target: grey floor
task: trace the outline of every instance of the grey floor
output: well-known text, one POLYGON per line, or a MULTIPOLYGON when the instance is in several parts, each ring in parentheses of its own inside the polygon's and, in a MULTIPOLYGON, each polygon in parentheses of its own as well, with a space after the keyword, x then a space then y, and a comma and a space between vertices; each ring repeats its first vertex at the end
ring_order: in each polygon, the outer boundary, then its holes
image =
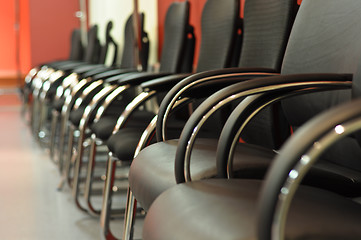
MULTIPOLYGON (((100 226, 99 219, 91 216, 78 210, 73 203, 71 198, 70 189, 66 187, 61 191, 57 191, 57 186, 60 180, 60 175, 54 163, 50 160, 48 152, 37 144, 31 134, 26 122, 21 115, 20 101, 14 91, 0 92, 0 206, 0 240, 29 240, 86 239, 103 239, 100 226)), ((121 237, 123 220, 112 220, 112 228, 116 237, 121 237)), ((135 238, 139 238, 142 226, 136 226, 135 238)))

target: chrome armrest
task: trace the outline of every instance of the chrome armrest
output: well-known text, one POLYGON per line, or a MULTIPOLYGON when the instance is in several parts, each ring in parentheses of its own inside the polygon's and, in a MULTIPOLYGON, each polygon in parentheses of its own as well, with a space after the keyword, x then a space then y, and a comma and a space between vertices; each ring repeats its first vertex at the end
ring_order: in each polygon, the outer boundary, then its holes
POLYGON ((267 239, 284 239, 284 234, 285 224, 289 207, 295 192, 306 173, 317 160, 317 158, 337 141, 354 132, 361 129, 361 100, 355 100, 331 109, 323 113, 312 119, 301 127, 283 146, 268 172, 264 184, 260 197, 258 223, 258 239, 262 240, 267 239))
POLYGON ((190 171, 190 158, 195 139, 201 127, 212 114, 224 106, 233 101, 253 95, 267 92, 269 93, 283 91, 294 91, 328 85, 329 88, 350 88, 352 75, 347 74, 300 74, 296 75, 279 76, 271 77, 246 80, 242 82, 227 87, 217 92, 207 99, 196 109, 187 122, 183 129, 177 150, 175 164, 175 170, 176 179, 178 183, 191 180, 190 171))

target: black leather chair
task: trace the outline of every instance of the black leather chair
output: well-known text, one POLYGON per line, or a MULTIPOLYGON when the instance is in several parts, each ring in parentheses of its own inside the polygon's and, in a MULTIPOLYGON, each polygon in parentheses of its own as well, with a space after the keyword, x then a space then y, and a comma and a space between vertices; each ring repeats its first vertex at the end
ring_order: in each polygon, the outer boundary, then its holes
MULTIPOLYGON (((240 27, 239 14, 239 1, 232 0, 220 3, 216 1, 210 0, 205 5, 202 16, 202 38, 200 54, 197 66, 197 71, 202 71, 227 67, 230 67, 235 53, 233 51, 236 45, 237 33, 240 27)), ((131 118, 136 116, 132 115, 129 120, 125 129, 121 129, 117 133, 117 137, 121 137, 124 141, 118 142, 127 147, 123 149, 122 156, 114 154, 123 162, 129 162, 133 158, 135 147, 143 130, 146 126, 147 122, 143 121, 143 129, 139 125, 135 128, 131 126, 134 120, 131 118), (126 134, 128 130, 131 134, 126 134)), ((108 206, 104 214, 104 207, 102 211, 102 219, 104 230, 104 234, 107 236, 112 236, 111 232, 109 228, 109 222, 110 200, 102 200, 108 206)), ((167 79, 173 80, 168 84, 172 84, 184 78, 185 75, 172 75, 172 76, 156 79, 155 81, 167 79)), ((138 97, 130 105, 136 102, 134 105, 142 104, 138 97)), ((168 91, 165 89, 159 89, 158 93, 168 91)), ((142 100, 146 99, 149 95, 146 94, 142 100)), ((105 197, 109 199, 110 195, 105 197)), ((154 96, 152 92, 150 96, 154 96)))
MULTIPOLYGON (((359 101, 336 108, 320 116, 303 126, 308 120, 323 111, 350 100, 352 96, 351 86, 358 93, 360 82, 359 60, 361 52, 360 46, 354 40, 360 38, 360 25, 356 24, 360 19, 361 3, 346 1, 313 1, 303 0, 290 37, 283 64, 281 76, 246 81, 233 85, 216 93, 195 111, 193 120, 197 121, 209 107, 230 96, 250 96, 237 107, 226 123, 220 138, 217 154, 218 168, 220 176, 225 176, 228 168, 230 177, 233 171, 243 168, 243 179, 212 179, 195 181, 177 185, 160 195, 152 204, 146 217, 143 234, 144 239, 230 239, 360 239, 361 233, 357 225, 360 214, 360 204, 350 199, 360 196, 360 146, 357 140, 358 134, 348 135, 359 129, 359 101), (263 152, 272 153, 264 148, 255 149, 247 158, 245 151, 234 152, 237 144, 233 141, 239 137, 250 118, 266 106, 280 100, 286 116, 296 133, 281 150, 273 162, 271 156, 266 156, 263 152), (249 179, 254 177, 252 171, 266 168, 272 161, 272 166, 264 181, 249 179), (257 166, 257 162, 262 163, 255 157, 264 158, 264 164, 257 166), (290 213, 286 223, 285 217, 288 209, 290 213), (260 206, 255 205, 260 195, 260 206), (290 206, 290 200, 294 195, 294 201, 290 206), (302 183, 296 194, 295 188, 302 183), (228 159, 233 154, 233 163, 228 159), (311 167, 318 157, 318 162, 311 167), (261 193, 262 182, 264 187, 261 193)), ((184 174, 184 155, 186 142, 190 142, 188 131, 195 125, 190 119, 184 129, 178 147, 175 168, 178 183, 188 179, 184 174)), ((238 143, 247 151, 252 150, 252 146, 238 143)), ((195 157, 194 164, 201 158, 195 157)))
MULTIPOLYGON (((63 81, 71 83, 71 86, 62 86, 58 87, 57 92, 59 92, 59 88, 63 89, 55 99, 52 105, 52 113, 50 141, 50 150, 51 156, 53 159, 55 154, 57 155, 57 159, 59 163, 60 171, 62 171, 63 163, 63 155, 64 143, 66 132, 65 125, 66 127, 70 112, 74 105, 76 100, 80 97, 86 87, 88 87, 92 82, 98 82, 94 84, 102 85, 100 79, 106 76, 111 76, 122 73, 132 72, 136 71, 135 61, 134 28, 132 14, 127 20, 124 31, 124 42, 120 65, 119 66, 115 65, 114 58, 112 67, 107 67, 106 65, 102 65, 94 69, 90 69, 86 66, 74 70, 72 74, 67 77, 71 79, 63 81)), ((141 31, 144 38, 143 43, 143 47, 140 55, 143 60, 141 62, 147 62, 147 52, 149 49, 149 40, 145 41, 147 34, 144 30, 144 14, 140 14, 141 31)), ((108 33, 108 41, 113 42, 108 33)), ((87 99, 91 99, 91 96, 87 96, 87 99)), ((96 93, 92 93, 93 96, 96 93)))
MULTIPOLYGON (((201 78, 216 80, 218 74, 228 74, 233 77, 242 70, 247 74, 243 77, 248 78, 256 76, 265 76, 274 74, 279 70, 288 36, 289 31, 293 21, 294 14, 297 8, 294 1, 279 2, 274 8, 275 3, 273 2, 262 10, 258 8, 259 3, 251 0, 246 6, 245 12, 243 42, 240 65, 246 67, 242 69, 230 69, 213 71, 196 74, 180 82, 177 87, 170 90, 162 103, 160 110, 161 111, 167 108, 163 103, 169 101, 168 95, 176 94, 187 89, 187 85, 194 86, 201 85, 207 83, 201 78), (274 7, 268 12, 267 18, 265 13, 269 6, 274 7), (274 27, 273 33, 267 32, 270 26, 274 27), (268 29, 264 31, 259 31, 260 28, 268 29), (260 59, 259 63, 255 64, 258 57, 260 59), (254 64, 252 69, 246 68, 254 64), (279 7, 278 11, 273 11, 279 7), (162 106, 166 107, 162 110, 162 106)), ((169 156, 175 155, 176 141, 167 141, 167 143, 158 143, 148 147, 159 152, 159 155, 144 151, 143 160, 137 158, 133 161, 129 180, 132 188, 132 184, 137 188, 137 192, 142 200, 142 207, 148 208, 152 198, 167 188, 174 185, 173 170, 172 163, 167 163, 161 159, 169 159, 169 156), (150 175, 160 177, 154 180, 150 175), (162 169, 157 171, 155 166, 159 167, 162 169), (144 163, 145 157, 149 161, 144 163), (159 178, 163 179, 160 183, 159 178)), ((111 152, 112 159, 110 159, 107 178, 112 179, 110 168, 111 169, 115 162, 111 162, 115 157, 124 160, 129 154, 129 159, 134 152, 136 143, 133 144, 132 152, 129 152, 130 141, 130 137, 139 139, 141 135, 141 131, 134 129, 130 129, 126 127, 115 134, 108 140, 108 146, 111 152), (126 135, 127 141, 124 141, 126 135)), ((204 97, 214 91, 222 85, 230 84, 218 81, 216 85, 207 89, 196 90, 186 96, 188 98, 204 97)), ((142 84, 143 89, 167 89, 164 84, 168 87, 172 85, 164 81, 155 80, 142 84)), ((130 191, 128 210, 130 209, 129 217, 131 218, 134 199, 130 191)), ((125 231, 126 238, 130 238, 130 232, 132 219, 127 219, 126 221, 128 225, 125 231)), ((212 148, 216 146, 212 141, 206 140, 205 146, 212 148)), ((162 114, 158 112, 158 119, 157 124, 162 121, 162 114)), ((110 193, 111 185, 106 185, 106 193, 110 193)), ((157 129, 161 129, 162 125, 157 125, 157 129)), ((156 132, 160 140, 163 137, 156 132)), ((211 124, 211 128, 216 128, 217 126, 211 124)), ((209 135, 206 131, 205 135, 209 137, 209 135)), ((229 81, 235 81, 230 78, 229 81)), ((107 202, 107 196, 104 201, 107 202)), ((175 97, 175 101, 179 99, 175 97)))
MULTIPOLYGON (((88 81, 91 76, 88 72, 95 73, 102 72, 108 69, 112 69, 116 67, 118 54, 118 46, 110 34, 113 27, 113 22, 109 21, 106 27, 105 38, 105 43, 99 46, 99 50, 97 51, 98 57, 98 64, 81 64, 80 66, 70 70, 62 71, 61 77, 52 81, 52 83, 44 85, 38 98, 39 110, 37 113, 41 116, 37 124, 35 132, 38 132, 38 136, 43 136, 42 142, 49 146, 51 140, 44 138, 49 135, 50 129, 51 114, 53 106, 60 112, 61 108, 65 101, 65 99, 71 92, 75 86, 79 89, 78 82, 85 77, 88 81), (110 67, 105 65, 106 60, 108 55, 114 56, 113 57, 110 67), (68 94, 65 94, 66 88, 68 94), (112 51, 110 51, 110 47, 112 47, 112 51)), ((51 153, 53 152, 51 148, 51 153)))
MULTIPOLYGON (((75 28, 72 32, 70 42, 70 51, 68 59, 64 60, 60 60, 53 62, 49 63, 50 65, 61 61, 77 61, 81 60, 83 56, 84 50, 83 46, 81 42, 81 37, 80 30, 75 28)), ((25 83, 23 89, 23 99, 24 99, 22 112, 25 114, 29 107, 30 102, 31 94, 33 90, 32 82, 35 77, 42 66, 46 65, 47 64, 42 64, 39 66, 35 66, 37 67, 32 68, 26 76, 24 80, 25 83)))
POLYGON ((32 93, 33 97, 33 101, 31 110, 30 115, 31 125, 34 135, 38 138, 40 129, 39 128, 43 119, 41 116, 43 116, 43 109, 45 98, 51 98, 55 95, 57 86, 62 82, 58 79, 62 80, 76 68, 81 66, 98 63, 100 55, 100 43, 97 36, 98 32, 98 26, 94 26, 88 30, 88 40, 86 50, 82 61, 62 61, 47 65, 43 66, 41 70, 37 74, 33 82, 33 91, 32 93))
MULTIPOLYGON (((87 137, 88 125, 90 125, 98 113, 96 111, 102 102, 101 97, 107 102, 107 94, 101 95, 104 91, 112 97, 114 93, 129 88, 130 92, 129 96, 120 100, 119 104, 115 103, 115 106, 109 106, 104 116, 113 119, 114 125, 116 121, 111 112, 115 108, 120 112, 126 105, 126 99, 133 95, 132 91, 143 81, 147 79, 172 73, 184 71, 186 65, 188 70, 192 64, 186 53, 187 44, 191 43, 195 40, 191 38, 191 42, 187 41, 188 35, 190 31, 189 19, 189 2, 180 3, 178 2, 172 4, 168 11, 167 17, 165 21, 165 36, 160 67, 160 73, 152 73, 148 72, 138 73, 131 73, 126 76, 127 80, 127 84, 123 85, 119 84, 113 84, 105 86, 100 93, 95 96, 90 104, 76 109, 70 115, 71 131, 69 136, 68 155, 66 159, 67 165, 65 172, 69 173, 70 167, 69 165, 71 145, 75 145, 76 153, 76 159, 74 171, 73 190, 73 195, 77 204, 79 203, 79 174, 83 159, 83 150, 84 152, 83 142, 87 137), (75 129, 80 129, 80 135, 78 140, 77 138, 77 143, 73 144, 73 133, 75 129), (91 109, 91 111, 83 111, 87 109, 91 109)), ((140 114, 142 119, 146 118, 149 119, 151 112, 143 110, 140 114)), ((89 201, 89 212, 98 216, 100 211, 91 206, 89 201)), ((122 76, 116 76, 115 79, 122 79, 122 76)), ((140 124, 134 123, 136 126, 140 124)), ((83 209, 85 208, 78 205, 83 209)))
MULTIPOLYGON (((246 2, 245 8, 244 29, 243 43, 239 66, 244 68, 220 70, 201 73, 184 80, 175 86, 167 95, 162 103, 158 114, 157 125, 157 138, 159 142, 148 147, 142 151, 133 161, 130 172, 130 188, 137 200, 139 198, 142 206, 147 210, 152 202, 161 192, 175 184, 172 159, 174 159, 178 142, 177 140, 168 140, 167 134, 162 131, 166 123, 163 118, 167 116, 166 110, 171 109, 175 99, 179 99, 179 97, 203 97, 213 92, 218 88, 240 81, 242 77, 245 79, 263 75, 271 75, 267 72, 279 72, 288 36, 294 17, 296 5, 295 1, 273 1, 266 4, 251 0, 246 2), (211 81, 217 83, 202 89, 201 87, 211 81), (261 28, 266 29, 264 32, 258 30, 261 28), (256 64, 256 58, 260 60, 256 64), (256 38, 258 44, 254 43, 256 38), (252 66, 252 63, 254 68, 246 68, 252 66), (179 89, 186 89, 183 92, 179 89), (158 158, 153 158, 156 154, 158 158), (193 87, 190 83, 194 83, 193 87), (156 179, 152 178, 156 175, 156 179), (151 183, 148 179, 152 179, 151 183), (272 31, 267 30, 272 28, 272 31)), ((207 165, 207 172, 201 173, 195 178, 206 177, 210 177, 216 175, 216 168, 211 159, 214 159, 215 153, 207 154, 207 150, 216 148, 217 144, 217 140, 208 138, 199 143, 196 154, 205 159, 209 158, 209 161, 204 161, 198 166, 207 165)), ((223 127, 219 123, 219 127, 223 127)))

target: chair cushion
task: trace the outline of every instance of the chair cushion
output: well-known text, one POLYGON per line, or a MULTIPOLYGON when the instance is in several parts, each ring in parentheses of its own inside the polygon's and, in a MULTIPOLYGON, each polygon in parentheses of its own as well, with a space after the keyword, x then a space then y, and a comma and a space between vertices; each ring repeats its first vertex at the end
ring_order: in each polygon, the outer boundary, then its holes
MULTIPOLYGON (((202 240, 223 239, 245 239, 249 240, 256 239, 256 228, 257 200, 262 184, 260 180, 222 179, 210 179, 177 185, 166 191, 157 198, 150 208, 144 221, 143 240, 182 239, 202 240)), ((320 239, 324 240, 335 239, 361 239, 361 229, 359 225, 361 218, 361 205, 351 200, 330 192, 316 188, 301 186, 297 193, 291 205, 290 212, 286 227, 286 239, 311 240, 320 239)))
POLYGON ((108 116, 104 116, 102 117, 96 122, 92 124, 91 124, 90 128, 92 132, 96 134, 97 138, 98 138, 104 141, 108 139, 111 135, 113 131, 117 121, 117 116, 113 116, 109 115, 108 116))
POLYGON ((53 102, 52 106, 53 108, 54 109, 59 112, 61 112, 63 106, 65 101, 65 98, 61 98, 53 102))
MULTIPOLYGON (((164 142, 160 142, 149 146, 141 151, 137 157, 133 160, 129 174, 129 181, 130 187, 136 198, 141 204, 143 208, 147 210, 151 204, 162 192, 176 184, 174 173, 174 158, 178 142, 177 140, 171 140, 164 142)), ((191 175, 193 180, 215 177, 217 173, 216 168, 215 152, 217 145, 217 140, 213 139, 198 139, 192 154, 192 158, 197 159, 191 163, 191 175)), ((262 168, 262 175, 269 164, 269 160, 273 158, 275 152, 251 145, 242 144, 237 148, 235 156, 235 169, 245 168, 249 171, 256 172, 262 168)))
POLYGON ((144 130, 145 129, 139 128, 123 128, 125 129, 121 129, 115 134, 111 135, 106 144, 109 149, 109 151, 113 153, 113 157, 114 156, 123 161, 131 161, 134 157, 135 150, 141 136, 144 130))
MULTIPOLYGON (((115 112, 113 113, 108 113, 108 114, 101 117, 98 122, 91 124, 90 128, 94 134, 95 133, 97 137, 98 138, 104 141, 106 141, 111 135, 117 122, 119 115, 120 114, 115 112)), ((126 124, 127 127, 136 128, 138 127, 144 130, 154 116, 155 115, 151 112, 143 111, 135 111, 128 122, 126 124)), ((137 132, 137 136, 139 135, 137 132)))
POLYGON ((74 110, 72 110, 70 114, 69 119, 73 125, 74 124, 75 126, 79 126, 80 121, 83 115, 85 108, 86 107, 80 106, 78 109, 74 110))
MULTIPOLYGON (((151 204, 162 192, 176 184, 174 172, 174 160, 178 144, 178 140, 171 140, 164 142, 160 142, 149 146, 141 151, 137 157, 132 162, 129 174, 129 184, 136 198, 142 205, 147 210, 151 204)), ((309 172, 304 180, 304 184, 318 187, 330 190, 346 196, 360 196, 361 182, 360 176, 357 172, 332 163, 319 161, 309 172)), ((274 151, 254 145, 248 144, 238 144, 234 155, 233 166, 233 176, 236 178, 261 179, 263 178, 271 161, 275 155, 274 151)), ((191 168, 191 174, 192 180, 196 180, 215 177, 217 174, 216 159, 217 140, 213 139, 198 139, 195 145, 192 153, 191 168)))

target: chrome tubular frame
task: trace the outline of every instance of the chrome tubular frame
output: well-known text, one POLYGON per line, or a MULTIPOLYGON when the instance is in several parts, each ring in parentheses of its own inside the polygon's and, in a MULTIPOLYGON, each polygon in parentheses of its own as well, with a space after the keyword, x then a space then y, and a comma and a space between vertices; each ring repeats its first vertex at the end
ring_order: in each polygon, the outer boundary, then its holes
MULTIPOLYGON (((248 76, 251 74, 249 73, 232 73, 230 74, 223 74, 202 78, 194 81, 190 83, 178 91, 176 95, 174 96, 169 104, 163 117, 162 132, 162 138, 164 142, 167 139, 166 135, 166 131, 165 131, 167 123, 167 120, 175 102, 188 90, 200 84, 217 79, 235 77, 248 76)), ((254 74, 257 74, 258 77, 264 77, 266 76, 275 75, 275 73, 252 73, 254 77, 254 74)))
MULTIPOLYGON (((130 187, 128 187, 126 208, 125 211, 124 227, 123 234, 123 240, 130 240, 132 239, 133 229, 135 221, 134 217, 136 213, 137 204, 137 200, 135 199, 134 195, 131 190, 130 187)), ((140 151, 148 145, 152 135, 153 135, 156 129, 156 123, 158 118, 157 114, 152 120, 143 133, 137 146, 135 151, 134 158, 138 155, 140 151)), ((179 107, 190 99, 187 98, 183 98, 175 102, 172 109, 173 110, 179 107)), ((105 216, 108 217, 110 216, 105 216)))
MULTIPOLYGON (((58 153, 63 153, 65 136, 66 134, 66 126, 69 116, 71 109, 75 101, 75 94, 86 86, 90 79, 83 79, 78 82, 69 88, 65 90, 63 96, 65 99, 60 115, 56 110, 52 110, 52 120, 51 133, 50 138, 51 146, 50 150, 52 154, 50 155, 53 157, 55 152, 55 142, 57 126, 60 120, 59 139, 59 143, 57 146, 58 153)), ((59 154, 58 159, 60 172, 62 168, 63 158, 63 154, 59 154)))
MULTIPOLYGON (((79 97, 75 99, 73 97, 69 97, 64 105, 62 109, 61 123, 60 138, 59 149, 60 147, 59 156, 59 162, 64 162, 64 154, 63 150, 65 151, 65 164, 67 164, 66 162, 70 161, 72 153, 72 145, 68 145, 68 147, 64 150, 65 138, 67 131, 68 133, 68 128, 72 124, 68 124, 68 120, 71 109, 69 106, 73 100, 75 105, 71 108, 75 110, 78 109, 88 94, 94 90, 104 82, 101 80, 98 81, 92 82, 91 84, 84 89, 80 97, 79 97)), ((68 137, 69 141, 74 142, 74 135, 69 133, 68 137)))
POLYGON ((99 120, 111 103, 123 92, 131 87, 130 85, 121 85, 123 86, 119 86, 108 95, 102 104, 97 111, 94 121, 95 122, 99 121, 99 120))
POLYGON ((82 209, 85 209, 80 206, 79 199, 78 200, 79 194, 80 173, 83 162, 84 144, 86 132, 90 118, 91 114, 98 106, 101 100, 105 98, 110 92, 114 90, 116 86, 110 85, 105 87, 98 93, 94 96, 91 103, 86 107, 79 125, 79 131, 80 133, 78 138, 78 142, 76 150, 77 154, 74 167, 74 175, 73 180, 72 193, 73 197, 77 205, 82 209))
POLYGON ((332 129, 329 129, 329 132, 324 136, 314 142, 304 155, 300 158, 298 162, 294 167, 289 173, 287 179, 284 181, 283 186, 280 190, 273 220, 271 240, 285 240, 284 233, 288 210, 295 193, 301 181, 308 171, 317 160, 319 156, 337 141, 354 132, 361 129, 361 117, 359 116, 358 118, 347 121, 336 126, 332 129))
POLYGON ((43 82, 42 87, 40 90, 39 95, 37 99, 38 109, 38 113, 36 113, 38 116, 38 121, 36 122, 35 129, 35 133, 37 134, 39 142, 43 141, 42 140, 46 135, 46 133, 44 129, 43 130, 44 125, 44 121, 46 120, 48 112, 48 108, 46 100, 47 94, 52 84, 64 75, 64 72, 60 70, 54 72, 50 75, 49 79, 43 82))
MULTIPOLYGON (((268 106, 284 98, 288 98, 289 97, 298 94, 293 92, 290 92, 285 95, 275 98, 265 103, 260 106, 253 112, 248 117, 242 124, 240 128, 236 134, 233 138, 232 144, 231 146, 231 150, 229 151, 227 163, 227 178, 232 178, 233 176, 233 158, 235 150, 241 134, 245 127, 257 113, 258 113, 263 109, 268 106)), ((243 100, 241 104, 245 105, 246 106, 250 104, 251 102, 256 101, 260 96, 261 98, 263 94, 255 94, 257 95, 250 96, 243 100)))
POLYGON ((119 160, 113 157, 111 152, 110 152, 108 157, 107 166, 107 171, 106 173, 107 177, 104 185, 104 189, 102 207, 100 218, 100 222, 104 238, 108 240, 118 239, 113 235, 113 233, 111 232, 109 220, 110 221, 111 206, 112 202, 112 196, 115 176, 116 164, 119 160))
MULTIPOLYGON (((135 217, 137 205, 137 201, 134 196, 129 186, 128 188, 127 195, 127 199, 125 211, 124 221, 123 240, 130 240, 132 239, 134 223, 135 223, 135 217)), ((156 128, 157 116, 155 116, 150 123, 146 129, 143 133, 137 146, 136 149, 134 157, 135 158, 143 148, 147 146, 148 142, 155 131, 156 128)), ((110 216, 103 216, 106 218, 110 218, 110 216)))
MULTIPOLYGON (((186 146, 184 170, 185 178, 186 181, 191 181, 190 165, 191 157, 192 150, 195 142, 196 137, 201 128, 211 115, 226 104, 231 102, 237 99, 260 93, 267 92, 265 91, 283 90, 287 88, 300 87, 304 86, 309 89, 312 86, 317 86, 321 84, 326 84, 325 80, 321 82, 315 81, 313 82, 301 82, 282 84, 262 87, 256 88, 238 93, 230 96, 225 97, 225 98, 214 105, 208 112, 204 114, 200 121, 196 124, 186 146)), ((350 82, 328 82, 330 86, 349 87, 350 82)))
POLYGON ((22 102, 23 100, 22 106, 21 113, 25 118, 25 114, 29 109, 30 102, 31 88, 33 79, 35 78, 37 74, 37 73, 41 70, 36 67, 34 68, 33 68, 29 71, 24 80, 25 82, 25 86, 29 86, 30 84, 30 88, 25 87, 23 88, 24 92, 22 98, 23 96, 22 102))
POLYGON ((113 131, 113 134, 117 132, 121 127, 123 127, 128 119, 134 111, 137 108, 147 100, 152 97, 156 94, 156 91, 150 91, 148 92, 142 92, 129 103, 118 119, 115 127, 113 131))

